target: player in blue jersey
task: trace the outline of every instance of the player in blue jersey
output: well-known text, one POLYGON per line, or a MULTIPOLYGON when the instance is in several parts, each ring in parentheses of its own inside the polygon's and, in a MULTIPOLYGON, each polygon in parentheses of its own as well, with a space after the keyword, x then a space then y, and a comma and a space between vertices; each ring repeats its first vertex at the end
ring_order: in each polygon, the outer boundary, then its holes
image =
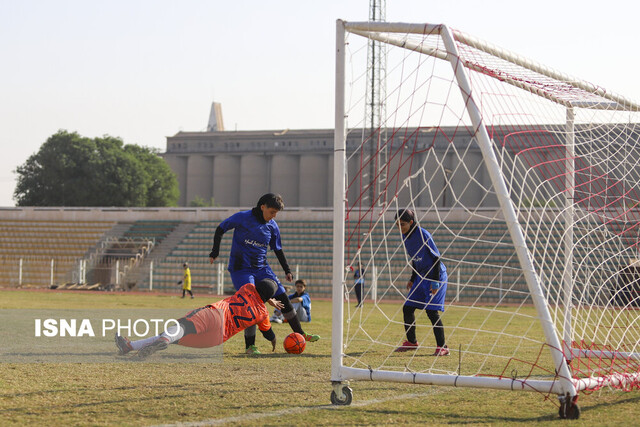
MULTIPOLYGON (((287 320, 293 331, 301 334, 310 342, 316 341, 321 337, 317 335, 307 334, 303 331, 294 309, 285 292, 284 288, 267 262, 267 253, 269 249, 273 250, 284 272, 288 282, 292 281, 293 277, 282 248, 279 228, 275 220, 277 213, 284 209, 284 203, 281 196, 273 193, 267 193, 258 200, 256 207, 250 210, 238 212, 221 222, 215 232, 212 249, 209 255, 211 264, 218 257, 222 236, 229 230, 234 229, 228 267, 234 286, 237 290, 246 283, 256 283, 264 279, 274 280, 279 285, 274 297, 283 304, 282 314, 287 320)), ((246 353, 251 354, 260 354, 255 344, 256 326, 245 329, 245 337, 246 353)))
POLYGON ((439 312, 444 310, 444 302, 447 286, 447 274, 445 266, 440 259, 440 253, 437 248, 430 233, 417 225, 414 213, 408 209, 400 209, 396 215, 396 221, 400 229, 405 249, 411 263, 413 273, 407 285, 409 293, 403 307, 404 323, 407 340, 401 346, 396 349, 397 353, 418 348, 415 329, 415 309, 424 309, 432 324, 436 343, 436 349, 433 356, 446 356, 450 354, 445 341, 444 327, 439 312))

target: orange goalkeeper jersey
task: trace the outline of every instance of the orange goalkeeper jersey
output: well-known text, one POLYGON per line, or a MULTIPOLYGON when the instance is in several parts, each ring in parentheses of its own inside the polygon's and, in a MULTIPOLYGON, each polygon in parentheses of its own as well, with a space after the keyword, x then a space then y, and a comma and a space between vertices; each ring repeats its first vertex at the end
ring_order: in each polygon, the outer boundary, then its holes
POLYGON ((262 331, 266 331, 270 329, 269 313, 266 307, 253 284, 249 283, 241 287, 234 295, 213 304, 212 308, 221 310, 224 314, 224 337, 223 342, 239 332, 250 326, 255 325, 262 331))
POLYGON ((271 327, 268 311, 253 284, 249 283, 240 288, 235 294, 211 305, 194 310, 185 317, 194 323, 196 334, 188 335, 180 339, 178 343, 185 346, 203 348, 215 346, 225 342, 234 335, 250 326, 255 325, 262 331, 268 331, 271 327))

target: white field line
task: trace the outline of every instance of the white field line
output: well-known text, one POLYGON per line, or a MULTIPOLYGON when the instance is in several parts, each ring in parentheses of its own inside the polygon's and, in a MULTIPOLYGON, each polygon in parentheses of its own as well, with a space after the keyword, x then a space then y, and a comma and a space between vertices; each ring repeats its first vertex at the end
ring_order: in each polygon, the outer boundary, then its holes
POLYGON ((426 393, 418 393, 398 395, 380 399, 374 399, 366 401, 354 402, 350 406, 330 405, 309 406, 289 408, 271 412, 253 413, 249 413, 241 415, 218 419, 211 419, 201 421, 159 425, 154 427, 195 427, 221 425, 228 423, 249 421, 272 417, 280 417, 307 412, 313 410, 335 410, 352 407, 362 407, 394 400, 414 399, 439 393, 442 391, 431 391, 426 393))

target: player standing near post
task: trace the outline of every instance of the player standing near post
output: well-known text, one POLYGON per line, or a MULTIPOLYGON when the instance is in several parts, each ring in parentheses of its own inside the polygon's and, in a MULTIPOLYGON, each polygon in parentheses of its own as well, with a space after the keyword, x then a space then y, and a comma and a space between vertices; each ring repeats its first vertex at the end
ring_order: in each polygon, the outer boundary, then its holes
POLYGON ((403 306, 404 323, 407 340, 394 351, 402 352, 418 348, 415 329, 415 309, 424 309, 432 324, 437 346, 433 356, 446 356, 450 354, 445 341, 444 327, 438 311, 444 311, 444 302, 447 286, 447 274, 445 266, 440 259, 440 253, 437 248, 430 233, 417 225, 413 211, 409 209, 401 209, 397 213, 395 218, 402 234, 403 243, 407 254, 411 262, 413 273, 406 287, 410 291, 403 306))
MULTIPOLYGON (((282 303, 283 307, 281 311, 293 331, 302 334, 307 341, 313 342, 319 339, 318 335, 307 334, 303 331, 294 309, 282 285, 267 262, 267 252, 269 248, 274 251, 289 283, 293 277, 282 248, 279 228, 275 220, 277 213, 284 209, 284 203, 281 196, 273 193, 267 193, 258 200, 256 207, 250 210, 239 212, 222 221, 215 231, 212 250, 209 256, 212 264, 218 256, 222 237, 227 230, 234 229, 228 267, 234 286, 237 290, 246 283, 256 283, 264 279, 270 279, 276 282, 278 286, 274 298, 282 303)), ((245 338, 246 354, 260 354, 255 344, 256 327, 245 328, 245 338)))

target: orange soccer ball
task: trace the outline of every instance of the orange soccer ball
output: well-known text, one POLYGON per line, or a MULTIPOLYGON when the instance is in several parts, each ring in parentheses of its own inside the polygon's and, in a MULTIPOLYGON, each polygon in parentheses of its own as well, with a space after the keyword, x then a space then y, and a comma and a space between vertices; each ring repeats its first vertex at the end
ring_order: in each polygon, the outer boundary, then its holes
POLYGON ((300 334, 295 332, 288 335, 284 340, 283 344, 284 348, 287 353, 295 354, 299 354, 303 352, 306 346, 306 341, 304 337, 300 334))

